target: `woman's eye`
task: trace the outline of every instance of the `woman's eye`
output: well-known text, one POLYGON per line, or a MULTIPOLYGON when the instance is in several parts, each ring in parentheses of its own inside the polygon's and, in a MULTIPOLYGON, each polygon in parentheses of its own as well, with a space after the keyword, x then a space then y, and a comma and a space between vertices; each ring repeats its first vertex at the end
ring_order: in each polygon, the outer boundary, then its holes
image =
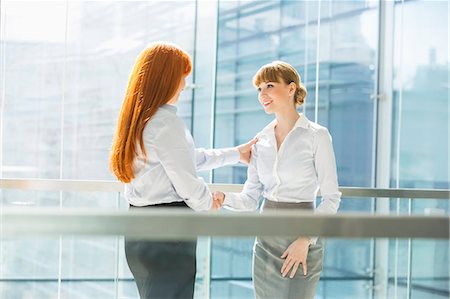
POLYGON ((267 84, 267 88, 270 88, 275 86, 272 84, 267 84))
POLYGON ((261 88, 257 88, 257 91, 260 92, 261 92, 261 88))

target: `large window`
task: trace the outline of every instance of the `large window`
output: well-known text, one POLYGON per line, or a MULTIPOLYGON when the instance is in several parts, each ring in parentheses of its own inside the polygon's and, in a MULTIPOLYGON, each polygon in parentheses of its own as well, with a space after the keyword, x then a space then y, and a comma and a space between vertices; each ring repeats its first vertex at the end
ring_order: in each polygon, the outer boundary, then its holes
MULTIPOLYGON (((394 12, 393 91, 392 97, 393 101, 392 141, 390 187, 438 189, 450 187, 449 150, 450 78, 449 33, 449 1, 406 1, 396 3, 394 12), (433 17, 423 18, 424 15, 433 17)), ((444 298, 449 289, 449 251, 448 242, 414 240, 414 241, 399 240, 391 244, 389 254, 389 283, 388 296, 417 298, 444 298), (410 288, 407 288, 407 279, 410 275, 410 288)), ((423 214, 432 209, 449 212, 449 202, 436 200, 405 200, 391 199, 390 209, 392 213, 406 213, 409 209, 412 213, 423 214)))
MULTIPOLYGON (((128 78, 137 55, 150 42, 160 40, 175 42, 192 54, 194 52, 196 3, 192 1, 169 2, 161 1, 134 2, 58 1, 1 1, 1 58, 0 83, 2 95, 0 109, 0 178, 74 179, 91 180, 114 180, 107 163, 117 119, 125 92, 128 78)), ((64 238, 16 238, 2 239, 0 298, 113 298, 117 292, 120 297, 137 298, 137 291, 123 256, 123 246, 120 238, 64 238), (114 287, 115 277, 119 277, 119 286, 114 287)), ((71 192, 31 192, 4 190, 0 192, 2 206, 87 207, 97 209, 124 209, 126 203, 115 194, 98 192, 89 193, 71 192)), ((191 123, 192 91, 183 93, 178 112, 186 121, 188 127, 191 123)))
MULTIPOLYGON (((248 140, 272 120, 273 116, 265 115, 257 99, 257 93, 252 84, 252 77, 259 67, 274 60, 284 60, 296 67, 306 85, 308 92, 305 105, 299 108, 309 119, 329 128, 335 148, 340 186, 373 186, 373 162, 375 147, 373 139, 375 133, 374 120, 376 107, 373 98, 375 88, 377 57, 377 25, 378 7, 376 2, 321 1, 270 1, 238 2, 221 1, 219 11, 216 108, 215 123, 215 146, 219 147, 241 143, 248 140)), ((370 291, 366 288, 367 280, 373 279, 368 269, 372 268, 372 241, 366 240, 348 242, 329 239, 327 243, 327 254, 319 293, 323 295, 332 292, 346 290, 346 296, 367 297, 370 291), (353 281, 342 284, 350 276, 353 281)), ((251 252, 252 240, 220 240, 213 241, 212 278, 212 289, 221 294, 227 294, 231 297, 252 296, 246 288, 251 288, 251 258, 240 261, 243 252, 251 252), (240 267, 226 267, 230 260, 240 263, 240 267), (248 283, 236 284, 234 280, 244 280, 248 283), (228 285, 224 281, 225 277, 229 279, 228 285)), ((215 181, 241 183, 246 179, 246 168, 237 166, 215 171, 215 181)), ((371 211, 373 204, 369 201, 343 199, 341 210, 371 211)))
MULTIPOLYGON (((0 0, 0 178, 23 178, 89 180, 115 180, 108 168, 108 157, 117 119, 131 68, 138 53, 151 41, 164 40, 177 43, 191 54, 194 61, 194 69, 178 107, 178 112, 191 130, 197 145, 203 147, 229 147, 248 141, 273 119, 259 105, 251 79, 259 67, 274 60, 285 60, 297 68, 308 91, 305 104, 299 108, 310 120, 327 127, 332 135, 340 185, 359 187, 450 188, 449 159, 449 63, 449 1, 416 0, 393 1, 289 0, 257 1, 10 1, 0 0), (392 87, 379 94, 380 88, 390 75, 392 87), (384 159, 378 153, 387 143, 388 153, 384 159), (378 178, 384 166, 386 181, 384 185, 378 178), (389 123, 389 133, 380 129, 385 122, 389 123), (392 14, 384 13, 386 6, 392 8, 392 14), (387 70, 389 76, 379 75, 387 70)), ((124 258, 122 238, 0 238, 0 298, 112 298, 137 298, 137 292, 124 258)), ((317 298, 447 298, 449 293, 448 242, 397 240, 355 240, 327 239, 324 267, 317 298)), ((203 298, 209 293, 211 298, 253 298, 251 267, 253 239, 213 238, 199 241, 196 298, 203 298)), ((71 207, 86 207, 98 209, 126 209, 126 203, 120 195, 108 193, 52 192, 0 190, 0 206, 71 207)), ((352 211, 425 214, 431 211, 449 213, 449 203, 445 201, 387 199, 384 210, 374 199, 343 198, 340 211, 352 211)), ((246 178, 246 166, 236 165, 200 175, 214 183, 243 183, 246 178)))

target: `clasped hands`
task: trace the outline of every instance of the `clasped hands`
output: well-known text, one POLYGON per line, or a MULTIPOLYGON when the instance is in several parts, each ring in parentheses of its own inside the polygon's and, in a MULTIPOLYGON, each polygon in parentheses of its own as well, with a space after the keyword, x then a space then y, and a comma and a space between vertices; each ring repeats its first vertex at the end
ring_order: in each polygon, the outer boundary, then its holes
POLYGON ((225 195, 224 193, 219 191, 212 192, 212 195, 213 203, 211 209, 211 211, 215 211, 220 209, 223 205, 224 203, 225 195))

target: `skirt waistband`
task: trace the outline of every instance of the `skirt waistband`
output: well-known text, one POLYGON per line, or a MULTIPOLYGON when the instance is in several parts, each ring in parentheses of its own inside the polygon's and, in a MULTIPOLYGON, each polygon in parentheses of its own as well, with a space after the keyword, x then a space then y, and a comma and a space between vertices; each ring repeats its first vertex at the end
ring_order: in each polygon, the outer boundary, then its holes
POLYGON ((131 204, 129 204, 129 208, 131 209, 148 208, 159 208, 178 207, 185 207, 189 208, 189 207, 185 201, 175 202, 156 204, 154 205, 140 206, 134 206, 131 204))
POLYGON ((314 202, 305 202, 295 203, 281 202, 277 202, 266 199, 265 198, 263 206, 263 210, 276 210, 287 209, 308 210, 314 210, 315 206, 314 207, 314 202))

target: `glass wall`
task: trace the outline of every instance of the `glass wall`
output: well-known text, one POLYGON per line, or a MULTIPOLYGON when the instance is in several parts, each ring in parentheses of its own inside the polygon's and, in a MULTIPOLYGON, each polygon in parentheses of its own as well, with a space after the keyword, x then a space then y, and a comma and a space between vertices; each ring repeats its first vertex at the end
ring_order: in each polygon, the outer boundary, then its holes
MULTIPOLYGON (((0 178, 28 178, 84 180, 115 180, 108 168, 108 157, 117 119, 131 68, 137 55, 150 41, 163 40, 177 43, 191 54, 195 67, 178 107, 178 113, 190 128, 198 146, 229 147, 248 141, 273 119, 259 105, 251 79, 259 67, 274 60, 285 60, 297 68, 308 91, 306 102, 299 109, 308 119, 328 128, 332 136, 340 186, 375 187, 378 163, 389 165, 389 187, 422 188, 450 188, 449 169, 449 1, 383 1, 393 8, 392 25, 379 33, 381 1, 292 1, 288 0, 256 1, 12 1, 0 0, 0 178), (379 104, 383 97, 377 95, 381 55, 392 57, 393 87, 390 91, 392 119, 389 161, 378 161, 376 140, 381 138, 379 128, 388 116, 379 113, 379 104), (385 50, 382 46, 387 38, 392 38, 392 49, 385 50)), ((2 239, 0 243, 0 298, 78 297, 87 298, 137 298, 137 292, 124 258, 122 238, 47 238, 2 239)), ((351 240, 329 239, 326 243, 325 263, 317 298, 375 298, 379 291, 379 277, 386 282, 386 296, 394 298, 448 298, 449 256, 448 242, 412 240, 351 240), (386 245, 386 258, 380 262, 377 252, 380 242, 386 245)), ((253 239, 215 238, 199 242, 197 298, 204 298, 209 292, 211 298, 253 298, 251 267, 253 239)), ((126 209, 126 202, 119 194, 100 192, 57 192, 0 190, 1 206, 72 207, 86 207, 100 209, 126 209)), ((448 201, 428 200, 388 199, 387 213, 449 213, 448 201)), ((246 178, 246 166, 238 165, 217 170, 212 175, 212 183, 243 183, 246 178)), ((378 212, 371 198, 343 198, 340 211, 378 212)), ((210 172, 200 174, 209 180, 210 172)))
MULTIPOLYGON (((1 63, 0 178, 28 178, 84 180, 115 180, 108 168, 109 152, 117 120, 131 69, 138 54, 148 43, 158 40, 168 40, 178 44, 190 53, 194 54, 196 3, 192 1, 167 2, 163 1, 132 2, 62 1, 1 1, 1 63)), ((125 261, 121 238, 82 238, 64 237, 60 239, 46 238, 1 239, 2 254, 0 278, 11 283, 1 283, 0 298, 112 298, 116 296, 127 298, 137 298, 137 291, 125 261), (113 279, 118 276, 119 284, 113 279)), ((97 209, 126 209, 126 202, 116 194, 97 192, 45 192, 0 190, 1 207, 33 206, 38 207, 87 207, 97 209)), ((179 114, 190 128, 192 117, 192 91, 188 90, 182 96, 179 106, 179 114)), ((192 75, 186 82, 192 86, 192 75)))
MULTIPOLYGON (((392 142, 390 187, 405 188, 447 189, 450 185, 449 152, 449 103, 450 87, 449 72, 450 68, 449 43, 449 1, 400 1, 395 4, 394 16, 393 87, 392 97, 393 101, 392 142), (425 18, 422 16, 434 16, 425 18)), ((411 242, 405 241, 392 242, 389 253, 389 283, 388 296, 416 298, 442 298, 448 294, 449 286, 449 248, 447 243, 437 241, 425 243, 416 240, 411 242)), ((430 200, 404 200, 392 199, 390 205, 391 212, 404 213, 409 210, 419 214, 430 213, 430 210, 440 213, 450 212, 448 201, 430 200)))
MULTIPOLYGON (((219 147, 242 143, 252 138, 272 120, 273 116, 265 114, 257 99, 257 93, 252 84, 252 77, 261 66, 274 60, 283 60, 293 65, 299 72, 308 91, 305 104, 298 109, 310 120, 327 127, 332 135, 337 163, 340 186, 372 187, 374 170, 373 163, 375 148, 374 144, 376 105, 373 96, 375 92, 378 43, 378 3, 373 1, 220 1, 218 34, 215 130, 215 146, 219 147)), ((373 244, 371 240, 355 240, 349 243, 342 240, 329 240, 326 244, 325 264, 318 295, 325 298, 327 294, 338 294, 344 298, 367 298, 372 292, 367 286, 372 282, 373 244)), ((242 253, 252 252, 253 240, 222 239, 213 241, 211 289, 221 295, 226 294, 230 298, 252 298, 251 285, 251 258, 242 253), (233 268, 234 263, 242 266, 233 268)), ((243 183, 246 177, 246 167, 236 166, 215 170, 214 182, 243 183)), ((343 199, 340 211, 372 211, 373 202, 369 199, 343 199)))

